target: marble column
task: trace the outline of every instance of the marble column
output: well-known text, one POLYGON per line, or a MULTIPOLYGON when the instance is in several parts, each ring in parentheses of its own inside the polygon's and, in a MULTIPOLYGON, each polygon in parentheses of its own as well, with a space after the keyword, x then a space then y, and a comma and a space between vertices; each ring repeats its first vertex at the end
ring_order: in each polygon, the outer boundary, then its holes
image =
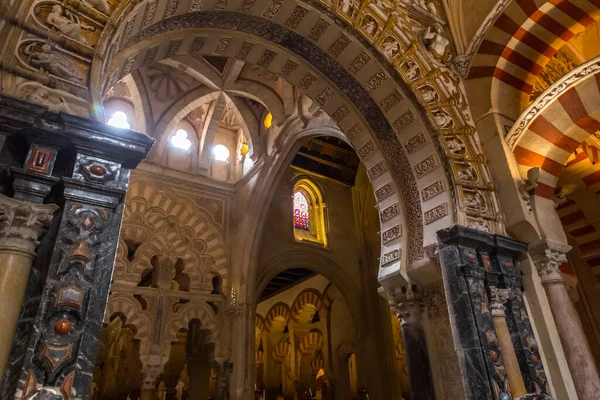
POLYGON ((390 305, 397 314, 400 321, 405 352, 409 381, 411 400, 432 400, 436 399, 425 334, 423 327, 423 313, 424 305, 422 299, 422 295, 416 291, 412 286, 387 291, 390 305))
POLYGON ((10 355, 14 337, 23 303, 38 240, 46 231, 58 206, 51 204, 45 205, 35 204, 10 198, 0 194, 0 315, 2 319, 2 329, 0 329, 0 377, 4 376, 4 371, 10 355))
POLYGON ((566 253, 570 250, 570 246, 549 241, 542 241, 530 247, 530 254, 535 264, 545 290, 572 376, 579 399, 584 400, 600 399, 600 378, 579 318, 569 296, 564 282, 560 273, 559 266, 566 261, 566 253))
POLYGON ((40 397, 59 390, 81 400, 88 400, 98 344, 112 277, 130 172, 148 153, 154 140, 143 133, 111 127, 104 124, 68 114, 48 112, 47 108, 0 95, 0 121, 14 128, 0 157, 3 167, 11 172, 14 179, 10 184, 16 198, 62 205, 48 234, 39 248, 28 284, 27 295, 36 299, 22 309, 19 325, 29 327, 16 335, 1 390, 1 398, 40 397))
POLYGON ((491 297, 491 313, 498 340, 499 345, 503 358, 504 366, 510 386, 512 395, 515 398, 525 395, 527 392, 519 364, 512 341, 508 326, 506 320, 506 316, 505 312, 506 308, 504 305, 509 299, 509 289, 499 289, 495 287, 490 287, 491 297))

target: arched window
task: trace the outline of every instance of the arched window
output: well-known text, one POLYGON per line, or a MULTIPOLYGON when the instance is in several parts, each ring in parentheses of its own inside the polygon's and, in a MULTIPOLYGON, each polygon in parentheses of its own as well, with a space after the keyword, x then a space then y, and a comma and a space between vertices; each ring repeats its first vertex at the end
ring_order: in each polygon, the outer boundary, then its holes
POLYGON ((178 129, 175 133, 176 134, 172 136, 170 140, 171 145, 175 147, 186 151, 190 149, 191 145, 191 141, 188 137, 188 133, 186 130, 182 129, 178 129))
POLYGON ((298 191, 299 192, 294 193, 294 227, 300 229, 310 231, 309 203, 305 196, 302 192, 298 191))
POLYGON ((115 111, 112 116, 107 122, 108 125, 114 126, 120 128, 126 129, 130 129, 130 123, 129 125, 127 114, 124 113, 126 112, 120 111, 115 111))
POLYGON ((215 160, 222 161, 228 161, 230 154, 230 153, 229 149, 225 146, 221 144, 218 144, 213 147, 213 156, 215 160))
POLYGON ((308 178, 301 178, 294 184, 293 199, 293 222, 294 236, 296 240, 315 242, 327 246, 326 217, 326 208, 321 191, 317 184, 308 178))

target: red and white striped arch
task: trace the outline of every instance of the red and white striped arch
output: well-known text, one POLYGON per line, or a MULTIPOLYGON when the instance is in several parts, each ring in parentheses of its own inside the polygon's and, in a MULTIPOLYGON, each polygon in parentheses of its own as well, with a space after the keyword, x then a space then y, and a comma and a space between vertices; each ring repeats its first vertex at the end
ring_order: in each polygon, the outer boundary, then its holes
POLYGON ((548 62, 564 44, 587 27, 600 19, 600 0, 514 0, 504 10, 486 32, 472 61, 468 73, 468 80, 488 80, 487 86, 492 88, 493 97, 491 106, 503 114, 516 119, 527 104, 538 77, 548 62))
MULTIPOLYGON (((559 177, 564 170, 566 164, 575 151, 585 146, 591 154, 595 154, 592 148, 595 134, 600 130, 600 74, 596 73, 578 80, 568 89, 544 106, 543 110, 530 119, 521 129, 511 131, 507 140, 514 152, 522 177, 526 177, 529 169, 536 166, 541 168, 541 175, 534 194, 551 200, 554 199, 559 177)), ((583 176, 584 181, 595 178, 583 176)), ((519 120, 516 125, 521 125, 519 120)))

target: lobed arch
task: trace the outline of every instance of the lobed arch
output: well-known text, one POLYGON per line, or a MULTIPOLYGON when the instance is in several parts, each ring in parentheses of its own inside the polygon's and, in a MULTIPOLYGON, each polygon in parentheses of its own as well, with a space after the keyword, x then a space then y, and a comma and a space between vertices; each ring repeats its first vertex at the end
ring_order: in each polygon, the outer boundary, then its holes
POLYGON ((564 44, 576 35, 582 32, 590 25, 600 20, 600 3, 596 0, 582 0, 546 1, 523 0, 519 1, 504 1, 493 9, 478 33, 480 39, 473 42, 472 57, 468 62, 466 87, 476 95, 477 101, 472 103, 476 121, 491 109, 509 119, 516 120, 527 106, 536 81, 546 65, 564 44))
POLYGON ((171 315, 163 325, 161 337, 163 360, 168 360, 171 344, 176 338, 177 332, 182 329, 188 328, 190 321, 195 319, 200 321, 202 329, 210 332, 210 334, 206 335, 207 343, 215 346, 215 350, 214 355, 215 359, 226 359, 227 349, 227 344, 220 334, 220 328, 221 324, 216 315, 210 306, 204 302, 199 302, 193 301, 182 306, 175 314, 171 315))
POLYGON ((143 181, 134 181, 128 194, 129 198, 126 204, 117 260, 115 267, 115 281, 122 281, 126 284, 139 284, 143 271, 151 266, 150 261, 154 255, 161 254, 180 257, 187 263, 184 271, 192 280, 192 287, 197 287, 210 285, 211 273, 221 276, 223 286, 227 284, 230 275, 229 268, 229 255, 222 229, 209 213, 185 198, 179 197, 175 201, 170 194, 143 181), (139 244, 132 260, 127 259, 126 240, 132 240, 139 244))
POLYGON ((141 305, 138 300, 133 297, 133 295, 124 293, 114 293, 109 296, 104 318, 104 323, 109 323, 112 317, 117 314, 123 315, 127 324, 135 327, 136 329, 134 338, 140 340, 140 354, 145 354, 150 350, 151 342, 151 335, 154 328, 154 318, 152 314, 147 311, 143 310, 141 305))
MULTIPOLYGON (((341 35, 349 41, 332 55, 326 51, 332 44, 317 44, 291 29, 284 28, 285 21, 272 22, 267 19, 241 13, 232 14, 226 11, 205 11, 193 13, 176 14, 163 21, 155 17, 156 23, 136 33, 136 27, 142 17, 141 12, 132 16, 131 36, 123 39, 124 48, 113 57, 113 62, 107 68, 105 76, 109 77, 107 88, 115 80, 150 60, 157 61, 171 48, 176 48, 179 55, 194 49, 199 54, 217 54, 241 59, 261 65, 301 88, 330 114, 349 138, 363 160, 369 168, 375 190, 381 189, 379 198, 383 203, 382 210, 398 203, 391 212, 395 213, 396 223, 385 224, 397 231, 396 227, 401 221, 399 209, 406 210, 408 230, 413 238, 404 256, 410 263, 423 257, 424 238, 434 242, 434 232, 444 226, 450 225, 454 219, 449 205, 451 200, 449 183, 444 170, 444 158, 438 153, 434 138, 427 139, 431 130, 419 107, 415 107, 404 92, 406 86, 396 72, 390 72, 388 66, 379 64, 378 57, 368 53, 369 49, 358 40, 352 41, 332 24, 331 38, 341 35), (438 181, 437 193, 446 195, 421 201, 419 191, 438 181), (419 150, 408 154, 402 147, 403 143, 411 139, 416 135, 420 137, 419 150), (377 72, 372 76, 367 76, 359 71, 367 63, 377 72), (152 48, 153 38, 160 33, 165 42, 152 48), (346 52, 344 68, 334 60, 340 58, 346 52), (247 54, 239 54, 244 46, 252 46, 247 54), (215 37, 215 29, 220 29, 221 36, 227 30, 227 36, 215 37), (186 32, 186 36, 177 35, 177 30, 186 32), (308 65, 303 59, 311 59, 313 65, 308 65), (209 26, 214 35, 207 36, 209 26), (419 172, 412 171, 411 164, 416 167, 419 172), (352 59, 356 59, 355 65, 351 67, 352 59), (385 159, 394 161, 389 165, 385 159)), ((384 260, 399 264, 401 255, 399 242, 386 246, 382 253, 390 255, 384 260)), ((97 87, 103 86, 96 76, 97 87)), ((315 15, 323 15, 315 10, 310 10, 315 15)))

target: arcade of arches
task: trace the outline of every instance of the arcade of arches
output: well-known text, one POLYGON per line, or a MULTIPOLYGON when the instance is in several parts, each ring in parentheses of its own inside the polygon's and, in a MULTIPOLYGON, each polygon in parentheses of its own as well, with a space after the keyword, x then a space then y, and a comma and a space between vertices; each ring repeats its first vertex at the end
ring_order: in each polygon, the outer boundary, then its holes
POLYGON ((267 400, 600 399, 600 0, 4 0, 0 2, 0 382, 0 399, 75 400, 267 400))

